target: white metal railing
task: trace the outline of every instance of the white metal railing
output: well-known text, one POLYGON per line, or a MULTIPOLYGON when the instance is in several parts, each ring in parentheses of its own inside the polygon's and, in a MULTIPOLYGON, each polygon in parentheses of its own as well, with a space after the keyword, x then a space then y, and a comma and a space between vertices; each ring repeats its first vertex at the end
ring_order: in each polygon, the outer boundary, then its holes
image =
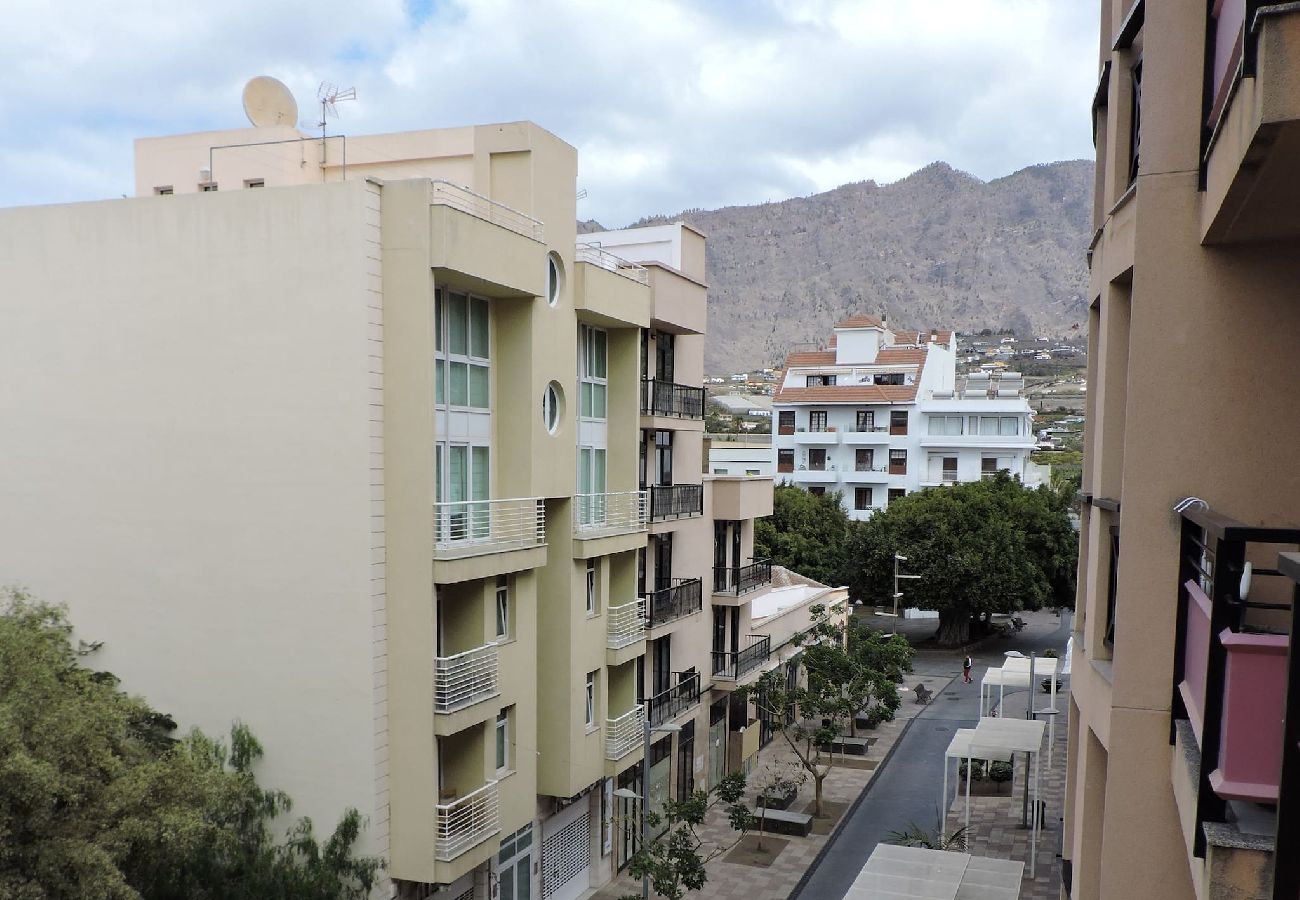
POLYGON ((512 498, 508 499, 455 501, 435 503, 433 513, 435 546, 434 558, 455 558, 512 549, 523 549, 545 545, 545 524, 544 503, 541 498, 512 498))
POLYGON ((431 184, 430 201, 432 205, 447 206, 505 228, 513 232, 540 242, 545 240, 544 223, 529 215, 476 192, 465 186, 442 180, 433 180, 431 184))
POLYGON ((575 532, 579 534, 592 531, 608 532, 613 531, 624 532, 646 529, 648 510, 648 492, 644 491, 591 494, 578 494, 574 496, 573 511, 575 532))
POLYGON ((639 599, 633 602, 617 606, 612 606, 607 609, 607 648, 612 649, 620 649, 635 643, 643 638, 645 633, 645 599, 639 599))
POLYGON ((607 718, 605 724, 606 746, 606 758, 610 760, 618 760, 641 745, 644 739, 644 707, 638 704, 626 713, 615 718, 607 718))
POLYGON ((496 643, 492 642, 476 648, 446 657, 437 657, 435 669, 435 712, 447 713, 497 695, 498 656, 496 643))
POLYGON ((498 781, 490 780, 482 787, 461 798, 435 806, 435 856, 438 861, 451 861, 499 830, 498 811, 499 804, 498 781))
POLYGON ((605 250, 597 244, 589 243, 578 243, 575 252, 575 260, 595 265, 606 270, 623 276, 642 284, 648 284, 648 271, 644 266, 631 262, 605 250))

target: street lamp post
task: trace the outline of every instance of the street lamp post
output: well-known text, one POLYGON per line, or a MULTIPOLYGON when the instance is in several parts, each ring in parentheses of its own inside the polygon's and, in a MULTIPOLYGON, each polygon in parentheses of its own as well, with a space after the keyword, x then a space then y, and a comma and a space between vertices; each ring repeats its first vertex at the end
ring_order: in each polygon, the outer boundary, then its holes
POLYGON ((908 561, 907 556, 894 552, 894 581, 893 604, 893 614, 894 620, 891 627, 891 634, 896 634, 896 624, 899 613, 899 601, 904 595, 900 588, 900 579, 918 579, 922 576, 915 574, 901 574, 899 570, 899 563, 908 561))
MULTIPOLYGON (((642 792, 640 796, 627 789, 617 789, 613 794, 623 799, 639 800, 640 807, 639 823, 641 840, 640 849, 646 851, 649 844, 648 808, 650 799, 649 764, 651 736, 656 733, 675 733, 683 730, 680 725, 670 723, 652 727, 648 715, 643 722, 642 792)), ((642 878, 642 900, 649 900, 649 873, 647 869, 642 878)))

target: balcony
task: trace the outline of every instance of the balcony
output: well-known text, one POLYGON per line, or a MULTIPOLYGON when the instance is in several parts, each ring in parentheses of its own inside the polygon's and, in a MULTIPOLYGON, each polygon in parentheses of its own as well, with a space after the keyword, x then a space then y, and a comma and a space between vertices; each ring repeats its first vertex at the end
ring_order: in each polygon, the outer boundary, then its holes
POLYGON ((845 470, 840 473, 842 480, 848 483, 883 483, 887 481, 889 473, 886 466, 869 466, 860 468, 855 466, 854 468, 845 470))
POLYGON ((703 515, 703 488, 702 484, 663 485, 650 486, 650 520, 661 521, 671 518, 675 519, 703 515))
POLYGON ((499 831, 498 811, 499 805, 498 783, 494 779, 464 797, 435 805, 435 858, 442 862, 450 862, 489 838, 499 831))
POLYGON ((845 431, 842 435, 842 442, 846 445, 852 446, 885 445, 889 444, 889 429, 885 426, 877 426, 869 430, 857 431, 845 431))
POLYGON ((546 252, 544 224, 531 216, 463 186, 439 179, 428 183, 428 212, 430 224, 430 264, 441 276, 440 280, 493 297, 529 299, 545 294, 546 252))
POLYGON ((750 635, 748 646, 736 653, 712 651, 712 674, 715 679, 738 682, 747 674, 760 668, 769 661, 771 640, 770 636, 750 635))
POLYGON ((623 715, 605 720, 605 755, 607 760, 616 761, 642 747, 644 736, 645 707, 638 704, 623 715))
POLYGON ((500 575, 544 565, 546 560, 545 507, 542 498, 516 498, 512 499, 455 501, 435 503, 433 511, 435 582, 450 583, 500 575))
POLYGON ((792 481, 796 483, 823 484, 833 484, 839 479, 839 473, 832 467, 814 469, 802 466, 794 472, 792 481))
POLYGON ((803 445, 826 446, 839 444, 840 435, 833 425, 829 427, 815 430, 797 430, 794 436, 796 444, 803 445))
POLYGON ((1209 896, 1235 896, 1242 886, 1274 882, 1273 898, 1294 898, 1300 890, 1300 859, 1291 853, 1274 853, 1275 847, 1293 847, 1300 834, 1300 691, 1290 692, 1287 684, 1300 685, 1300 659, 1288 661, 1288 650, 1297 626, 1294 585, 1286 581, 1292 571, 1285 553, 1275 569, 1264 562, 1282 545, 1300 545, 1300 529, 1246 525, 1206 509, 1193 509, 1182 512, 1181 549, 1172 687, 1170 744, 1176 744, 1171 775, 1194 878, 1209 896))
POLYGON ((652 379, 643 379, 641 387, 641 411, 643 415, 697 419, 702 420, 704 416, 705 392, 703 388, 652 379))
POLYGON ((774 498, 773 480, 772 476, 710 476, 705 479, 711 493, 711 510, 714 519, 737 521, 772 515, 774 498))
POLYGON ((770 559, 759 559, 746 566, 714 567, 714 594, 723 594, 739 597, 770 585, 772 578, 770 559))
POLYGON ((492 642, 476 648, 449 656, 436 658, 434 699, 435 713, 449 714, 498 695, 497 679, 498 673, 497 643, 492 642))
POLYGON ((676 620, 702 611, 702 583, 699 578, 693 579, 673 579, 670 585, 646 594, 645 600, 648 611, 647 628, 652 629, 666 625, 676 620))
POLYGON ((644 701, 651 726, 656 727, 676 718, 698 704, 700 699, 700 677, 698 672, 677 673, 678 681, 674 686, 644 701))
POLYGON ((646 531, 648 517, 648 493, 644 491, 623 492, 575 495, 573 503, 574 533, 576 538, 587 539, 646 531))
POLYGON ((588 313, 587 318, 607 327, 648 327, 650 323, 651 297, 648 272, 643 266, 622 259, 595 245, 578 243, 575 254, 574 291, 575 308, 588 313))
POLYGON ((1211 50, 1206 59, 1207 81, 1211 86, 1204 132, 1202 238, 1206 244, 1292 239, 1300 235, 1300 224, 1293 212, 1300 199, 1300 162, 1295 151, 1300 138, 1300 21, 1300 9, 1291 4, 1228 0, 1213 4, 1211 50))
POLYGON ((1013 435, 993 434, 972 434, 950 435, 926 434, 919 439, 922 448, 966 448, 1031 449, 1036 446, 1036 440, 1033 434, 1027 432, 1013 435))

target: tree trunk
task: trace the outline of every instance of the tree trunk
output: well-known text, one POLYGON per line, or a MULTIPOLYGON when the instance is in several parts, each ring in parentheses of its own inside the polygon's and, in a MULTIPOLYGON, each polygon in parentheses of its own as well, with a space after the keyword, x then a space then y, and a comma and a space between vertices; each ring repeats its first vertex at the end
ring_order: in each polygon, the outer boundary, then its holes
POLYGON ((763 851, 763 836, 765 823, 766 803, 761 806, 760 821, 760 826, 758 830, 756 846, 756 851, 763 851))
POLYGON ((962 612, 949 612, 941 611, 938 631, 936 635, 936 641, 940 646, 949 647, 963 646, 969 642, 971 619, 968 613, 962 612))
POLYGON ((822 806, 823 784, 824 779, 827 773, 824 772, 819 774, 814 773, 815 791, 814 818, 822 818, 822 806))

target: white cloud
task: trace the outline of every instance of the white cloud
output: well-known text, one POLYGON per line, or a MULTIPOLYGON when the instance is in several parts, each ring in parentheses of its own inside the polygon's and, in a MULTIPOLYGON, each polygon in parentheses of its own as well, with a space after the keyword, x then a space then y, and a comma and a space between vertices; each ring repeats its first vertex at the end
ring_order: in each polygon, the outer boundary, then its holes
POLYGON ((869 178, 889 182, 937 158, 988 179, 1034 163, 1091 153, 1087 108, 1096 75, 1096 17, 1094 0, 938 0, 922 5, 886 0, 736 0, 703 4, 686 0, 443 0, 421 3, 418 24, 403 0, 368 0, 363 9, 342 0, 200 3, 189 0, 8 0, 0 47, 8 75, 0 106, 0 205, 116 196, 130 191, 132 137, 240 125, 239 89, 246 78, 262 72, 280 77, 295 91, 305 120, 319 80, 357 85, 359 100, 343 110, 343 128, 355 133, 531 118, 580 149, 580 184, 590 192, 579 213, 618 226, 646 214, 775 199, 869 178))

